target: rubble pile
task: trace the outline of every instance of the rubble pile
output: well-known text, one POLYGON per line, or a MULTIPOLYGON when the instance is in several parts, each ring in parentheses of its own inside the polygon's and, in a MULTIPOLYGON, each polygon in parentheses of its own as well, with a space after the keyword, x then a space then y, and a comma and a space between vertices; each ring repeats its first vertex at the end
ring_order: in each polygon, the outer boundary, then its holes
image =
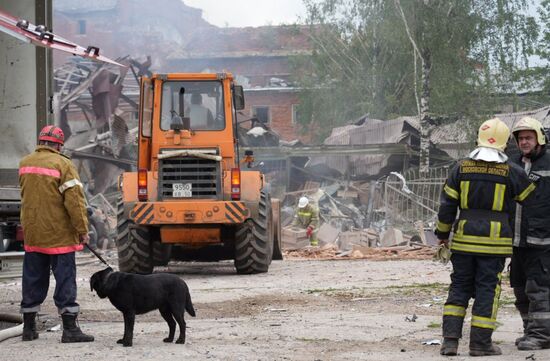
POLYGON ((386 247, 355 247, 350 251, 341 252, 337 246, 333 244, 316 247, 309 246, 299 249, 283 251, 285 259, 296 259, 339 260, 362 259, 366 259, 374 261, 399 260, 412 259, 433 259, 436 253, 437 247, 424 245, 418 245, 386 247))
POLYGON ((296 192, 288 193, 281 214, 283 228, 281 240, 283 249, 287 258, 330 259, 368 259, 377 260, 400 259, 432 259, 437 249, 437 240, 434 234, 422 220, 410 220, 402 229, 389 225, 385 216, 386 211, 382 205, 380 192, 373 192, 374 183, 352 183, 345 186, 338 183, 312 189, 311 181, 304 186, 304 192, 296 192), (305 230, 290 226, 294 215, 296 198, 305 194, 319 209, 318 247, 311 247, 305 230))

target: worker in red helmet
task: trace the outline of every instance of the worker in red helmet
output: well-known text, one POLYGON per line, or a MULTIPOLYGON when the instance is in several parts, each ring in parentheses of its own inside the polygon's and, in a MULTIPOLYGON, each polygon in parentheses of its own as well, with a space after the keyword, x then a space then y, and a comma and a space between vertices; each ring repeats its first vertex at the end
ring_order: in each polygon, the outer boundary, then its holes
POLYGON ((56 285, 53 298, 63 322, 62 342, 90 342, 94 340, 93 336, 87 335, 81 331, 76 322, 79 311, 79 305, 76 301, 77 294, 75 252, 83 249, 83 244, 89 242, 87 212, 83 189, 76 169, 69 158, 60 153, 64 140, 64 132, 58 127, 49 124, 41 130, 38 138, 39 143, 35 151, 21 159, 19 167, 19 181, 21 189, 21 221, 24 232, 24 248, 25 252, 23 266, 21 311, 24 320, 23 341, 31 341, 38 338, 36 327, 36 315, 47 295, 51 270, 56 281, 56 285))

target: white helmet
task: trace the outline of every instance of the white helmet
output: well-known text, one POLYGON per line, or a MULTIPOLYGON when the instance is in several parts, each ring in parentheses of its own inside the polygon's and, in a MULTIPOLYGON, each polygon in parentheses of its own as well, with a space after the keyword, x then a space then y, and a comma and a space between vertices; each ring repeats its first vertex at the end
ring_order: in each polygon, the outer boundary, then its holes
POLYGON ((518 133, 523 130, 530 130, 535 132, 537 136, 537 141, 539 145, 546 145, 546 135, 543 127, 541 123, 537 119, 530 117, 524 117, 515 124, 512 130, 513 135, 515 136, 517 142, 518 133))
POLYGON ((298 206, 299 208, 303 208, 306 207, 309 203, 309 201, 307 197, 303 196, 299 199, 298 206))

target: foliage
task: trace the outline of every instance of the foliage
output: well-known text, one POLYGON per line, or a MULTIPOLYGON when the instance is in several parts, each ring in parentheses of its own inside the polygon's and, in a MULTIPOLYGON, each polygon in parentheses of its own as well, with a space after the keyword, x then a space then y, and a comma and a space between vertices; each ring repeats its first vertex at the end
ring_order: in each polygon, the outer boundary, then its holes
MULTIPOLYGON (((529 0, 425 0, 421 1, 375 0, 304 0, 308 11, 308 22, 311 26, 311 40, 314 48, 312 56, 294 58, 295 79, 305 90, 301 96, 301 107, 298 121, 308 130, 313 122, 317 125, 319 139, 325 138, 330 129, 366 114, 372 118, 387 119, 400 115, 415 115, 420 113, 419 99, 427 94, 430 113, 453 114, 476 117, 495 110, 494 93, 513 90, 515 84, 525 80, 524 72, 528 56, 534 52, 539 27, 533 17, 526 15, 529 0), (422 93, 422 60, 429 60, 428 94, 422 93), (412 41, 418 46, 419 52, 415 52, 412 41), (399 4, 403 10, 403 16, 399 11, 399 4), (405 24, 410 28, 408 33, 405 24)), ((548 10, 550 0, 544 0, 548 10)))
POLYGON ((548 76, 550 57, 550 0, 542 0, 538 12, 540 17, 540 21, 542 29, 539 44, 537 48, 536 53, 544 63, 534 69, 531 74, 539 84, 543 86, 544 92, 547 95, 550 91, 550 79, 548 76))

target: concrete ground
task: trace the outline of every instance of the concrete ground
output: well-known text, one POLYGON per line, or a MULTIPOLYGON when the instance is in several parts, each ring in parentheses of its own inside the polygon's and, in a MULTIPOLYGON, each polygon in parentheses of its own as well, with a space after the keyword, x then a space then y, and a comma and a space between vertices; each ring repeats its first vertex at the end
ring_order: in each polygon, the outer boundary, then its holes
MULTIPOLYGON (((373 261, 363 260, 296 260, 274 261, 267 274, 243 276, 235 274, 232 262, 210 263, 173 263, 156 271, 177 273, 188 283, 197 314, 197 318, 187 317, 187 341, 185 345, 162 343, 168 329, 158 311, 136 317, 133 348, 125 348, 115 343, 123 334, 122 315, 107 301, 90 292, 89 283, 90 274, 103 268, 99 261, 78 268, 79 300, 82 310, 80 321, 83 330, 95 336, 96 342, 85 344, 60 344, 61 331, 41 332, 39 340, 22 343, 18 337, 0 343, 0 360, 160 360, 380 360, 442 360, 446 358, 439 355, 439 345, 428 345, 441 340, 441 313, 449 281, 450 267, 425 260, 373 261)), ((500 325, 493 337, 503 350, 504 355, 488 359, 509 360, 550 360, 550 350, 530 352, 518 351, 514 345, 514 339, 520 335, 521 320, 513 305, 513 294, 508 286, 504 284, 499 315, 500 325)), ((0 313, 18 312, 21 284, 18 280, 0 281, 0 313)), ((52 297, 52 287, 40 318, 47 328, 59 323, 52 297)), ((453 360, 468 360, 468 333, 466 331, 457 356, 453 360)), ((469 328, 469 314, 464 330, 469 328)))

